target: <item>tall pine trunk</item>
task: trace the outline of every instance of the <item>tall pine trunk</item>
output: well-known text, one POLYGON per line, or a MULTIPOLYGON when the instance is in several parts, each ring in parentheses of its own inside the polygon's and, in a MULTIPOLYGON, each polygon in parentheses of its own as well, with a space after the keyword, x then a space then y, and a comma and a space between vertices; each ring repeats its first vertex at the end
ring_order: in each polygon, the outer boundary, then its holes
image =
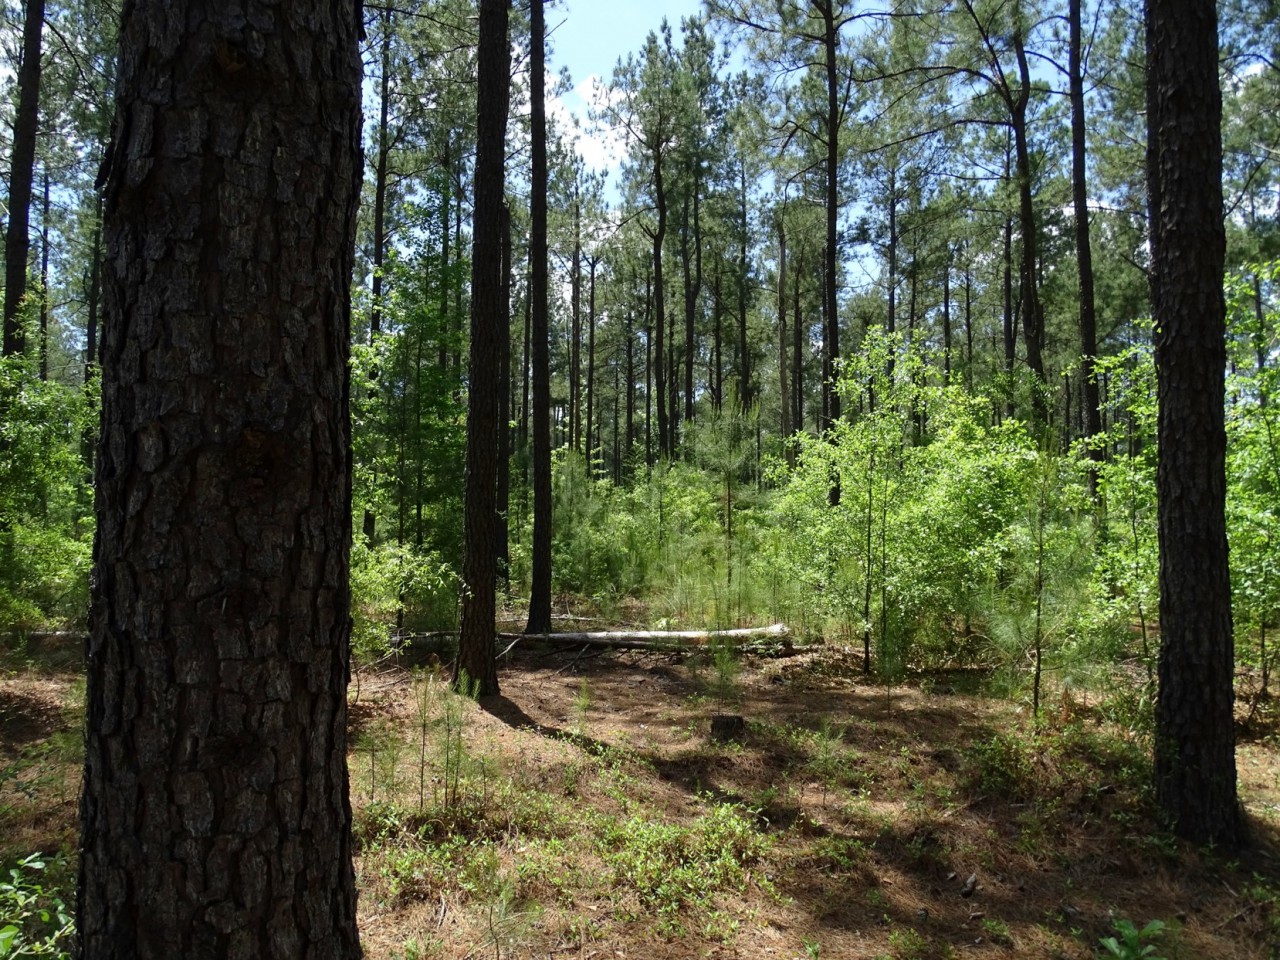
POLYGON ((45 0, 26 0, 23 34, 22 60, 18 73, 18 100, 14 121, 7 215, 9 219, 5 239, 5 283, 2 356, 21 354, 25 348, 25 332, 20 321, 19 308, 26 293, 30 245, 29 224, 36 141, 38 135, 42 34, 44 22, 45 0))
POLYGON ((358 958, 356 907, 346 763, 351 489, 347 359, 356 207, 361 179, 359 17, 356 3, 298 0, 284 10, 252 1, 245 12, 202 3, 136 0, 123 8, 113 157, 106 172, 102 427, 97 473, 97 531, 89 634, 76 952, 87 960, 193 957, 358 958), (244 17, 259 26, 248 43, 244 17))
POLYGON ((1161 640, 1155 740, 1155 793, 1159 810, 1177 835, 1201 843, 1235 844, 1243 839, 1244 825, 1237 799, 1233 704, 1234 656, 1225 508, 1224 372, 1226 368, 1221 123, 1216 7, 1213 0, 1148 0, 1146 10, 1148 137, 1148 187, 1158 390, 1158 505, 1161 640))
POLYGON ((1072 161, 1072 186, 1078 271, 1079 307, 1079 325, 1081 345, 1081 369, 1084 435, 1091 464, 1088 476, 1090 493, 1096 493, 1099 466, 1104 458, 1104 451, 1091 441, 1102 432, 1098 384, 1094 369, 1097 350, 1095 296, 1087 196, 1086 133, 1083 82, 1082 45, 1082 0, 1069 0, 1069 64, 1068 69, 1071 107, 1072 161))
POLYGON ((531 280, 532 404, 534 515, 529 613, 525 631, 531 633, 549 633, 551 629, 552 532, 551 440, 547 236, 547 195, 548 177, 546 143, 545 92, 545 17, 543 0, 531 0, 531 57, 530 61, 531 103, 530 262, 531 280))
POLYGON ((508 0, 481 0, 479 9, 477 139, 474 181, 471 318, 464 509, 465 531, 461 620, 455 686, 474 683, 477 695, 490 696, 499 693, 495 658, 498 549, 497 498, 501 397, 507 386, 501 381, 503 345, 508 336, 503 256, 505 156, 505 140, 509 95, 508 0))

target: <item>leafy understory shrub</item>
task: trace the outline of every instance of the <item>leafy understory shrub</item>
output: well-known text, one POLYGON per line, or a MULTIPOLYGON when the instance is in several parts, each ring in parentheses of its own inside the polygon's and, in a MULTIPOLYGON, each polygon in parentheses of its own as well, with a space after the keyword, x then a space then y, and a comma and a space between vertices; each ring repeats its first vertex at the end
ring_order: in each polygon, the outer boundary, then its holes
POLYGON ((609 826, 603 838, 603 859, 612 871, 615 886, 635 894, 643 911, 657 914, 659 930, 666 936, 679 936, 683 931, 681 913, 688 910, 706 911, 711 908, 714 896, 720 892, 745 890, 748 879, 747 868, 765 854, 770 842, 757 831, 754 819, 737 805, 716 803, 690 827, 649 820, 639 816, 609 826))
POLYGON ((56 885, 50 883, 45 870, 51 865, 60 870, 66 867, 65 859, 59 857, 47 862, 41 853, 32 853, 10 868, 8 881, 0 881, 0 952, 0 958, 39 957, 68 958, 73 932, 73 918, 56 885))
POLYGON ((1140 930, 1128 919, 1120 919, 1115 926, 1119 937, 1113 936, 1102 938, 1100 942, 1103 949, 1099 956, 1108 960, 1165 960, 1157 954, 1157 947, 1145 941, 1156 939, 1165 929, 1165 924, 1159 920, 1153 920, 1140 930))
POLYGON ((6 629, 40 629, 51 623, 81 620, 87 607, 88 579, 93 531, 88 467, 83 457, 91 424, 96 423, 95 391, 40 378, 34 356, 0 357, 0 529, 0 624, 6 629))
POLYGON ((388 542, 371 547, 357 536, 351 550, 352 654, 357 665, 369 665, 388 653, 396 627, 402 623, 409 628, 448 629, 455 626, 458 582, 455 572, 435 554, 417 552, 405 545, 388 542))

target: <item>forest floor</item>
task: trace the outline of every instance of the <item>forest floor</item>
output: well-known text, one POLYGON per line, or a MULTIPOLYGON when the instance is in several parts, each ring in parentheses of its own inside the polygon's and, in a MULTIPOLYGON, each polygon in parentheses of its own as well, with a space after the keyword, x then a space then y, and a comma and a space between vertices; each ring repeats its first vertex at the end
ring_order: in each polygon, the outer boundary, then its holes
MULTIPOLYGON (((430 663, 391 662, 359 675, 351 690, 351 768, 362 939, 369 958, 841 958, 1095 958, 1120 921, 1165 923, 1149 957, 1280 958, 1280 723, 1269 704, 1242 723, 1238 781, 1255 839, 1247 851, 1196 851, 1156 828, 1149 793, 1149 745, 1123 732, 1081 697, 1053 700, 1037 733, 1024 707, 980 695, 982 675, 963 671, 913 676, 889 688, 863 676, 860 656, 838 647, 780 659, 747 659, 736 669, 697 656, 540 649, 521 642, 499 670, 503 695, 477 703, 449 693, 430 663), (709 736, 711 717, 742 715, 741 738, 720 743, 709 736)), ((0 661, 0 868, 35 850, 64 852, 42 879, 71 903, 83 689, 75 644, 49 646, 0 661)))

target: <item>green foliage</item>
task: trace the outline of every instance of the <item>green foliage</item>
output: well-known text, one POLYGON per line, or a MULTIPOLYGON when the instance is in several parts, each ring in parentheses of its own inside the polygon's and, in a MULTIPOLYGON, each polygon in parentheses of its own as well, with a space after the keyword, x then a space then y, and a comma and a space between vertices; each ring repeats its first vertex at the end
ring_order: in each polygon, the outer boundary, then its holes
POLYGON ((1158 616, 1158 552, 1156 510, 1156 387, 1154 359, 1149 341, 1097 361, 1098 376, 1106 379, 1109 386, 1106 412, 1111 428, 1095 441, 1110 453, 1098 469, 1098 495, 1105 508, 1105 518, 1096 543, 1091 602, 1088 609, 1094 658, 1106 662, 1132 655, 1134 642, 1152 689, 1155 654, 1153 628, 1158 616))
POLYGON ((82 458, 82 448, 91 425, 96 421, 96 407, 90 398, 93 391, 39 378, 34 361, 25 357, 0 358, 0 623, 8 627, 35 628, 51 623, 79 620, 85 616, 92 535, 88 470, 82 458))
POLYGON ((604 839, 606 862, 613 871, 616 884, 636 894, 643 909, 657 913, 660 930, 669 935, 678 936, 682 929, 679 917, 688 908, 707 909, 718 891, 746 889, 747 868, 765 853, 768 841, 755 828, 754 819, 736 805, 715 803, 688 828, 634 816, 623 823, 611 825, 604 839))
POLYGON ((437 554, 417 551, 406 545, 386 541, 370 547, 362 538, 356 538, 351 550, 352 652, 358 665, 375 661, 388 652, 396 625, 401 623, 409 629, 448 629, 456 623, 458 580, 453 567, 441 560, 437 554))
POLYGON ((1280 261, 1249 266, 1228 284, 1228 327, 1232 345, 1234 373, 1228 379, 1228 512, 1233 599, 1238 657, 1258 668, 1266 685, 1275 655, 1266 646, 1267 631, 1280 623, 1280 515, 1275 508, 1280 499, 1280 417, 1277 407, 1280 373, 1274 357, 1280 344, 1280 313, 1264 294, 1280 285, 1280 261))
POLYGON ((52 866, 55 872, 65 872, 66 862, 60 857, 48 862, 40 853, 32 853, 8 870, 8 879, 0 883, 0 958, 37 957, 69 958, 74 920, 58 887, 47 879, 46 871, 52 866))
POLYGON ((1085 516, 1085 492, 1073 462, 1044 452, 1037 456, 1024 482, 1021 515, 999 534, 999 565, 990 585, 989 650, 1006 694, 1026 689, 1029 672, 1034 712, 1039 713, 1044 673, 1068 674, 1071 666, 1080 661, 1080 616, 1087 603, 1092 541, 1092 532, 1085 516))
POLYGON ((1159 920, 1153 920, 1140 930, 1129 920, 1121 919, 1114 925, 1120 937, 1113 936, 1102 938, 1100 942, 1103 950, 1098 956, 1116 960, 1163 960, 1157 953, 1157 948, 1147 941, 1157 938, 1165 930, 1165 924, 1159 920))
POLYGON ((990 424, 988 403, 955 387, 927 386, 931 371, 926 357, 899 337, 873 329, 842 370, 841 389, 851 420, 835 425, 825 439, 802 438, 797 467, 785 476, 776 507, 778 538, 769 545, 771 561, 811 589, 826 615, 828 628, 862 637, 868 653, 874 637, 877 669, 886 677, 900 676, 910 663, 973 660, 981 651, 974 627, 992 614, 992 597, 1019 585, 1014 573, 1035 551, 1035 536, 1027 537, 1027 517, 1042 500, 1064 505, 1060 526, 1069 527, 1072 518, 1061 493, 1069 474, 1055 474, 1049 496, 1037 485, 1042 459, 1021 423, 990 424))

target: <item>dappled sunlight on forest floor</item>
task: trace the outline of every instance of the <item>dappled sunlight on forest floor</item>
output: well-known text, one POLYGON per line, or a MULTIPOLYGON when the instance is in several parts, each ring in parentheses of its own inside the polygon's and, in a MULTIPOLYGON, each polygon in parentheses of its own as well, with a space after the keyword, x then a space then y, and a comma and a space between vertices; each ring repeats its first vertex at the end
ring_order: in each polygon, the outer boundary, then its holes
POLYGON ((1241 791, 1248 801, 1259 845, 1244 856, 1193 852, 1155 830, 1147 789, 1149 747, 1102 722, 1082 698, 1053 700, 1037 737, 1026 709, 980 696, 983 676, 970 672, 934 674, 888 688, 861 674, 861 657, 837 649, 780 660, 749 660, 730 676, 696 656, 541 651, 521 645, 501 673, 503 696, 464 708, 446 724, 443 690, 406 664, 364 679, 352 767, 358 829, 363 934, 369 956, 507 956, 804 958, 1091 957, 1120 920, 1168 925, 1152 942, 1165 957, 1268 957, 1280 933, 1280 871, 1275 860, 1280 772, 1275 735, 1258 735, 1240 747, 1241 791), (709 735, 712 714, 745 716, 747 730, 740 742, 715 743, 709 735), (449 723, 459 723, 464 752, 456 773, 442 769, 440 739, 449 723), (419 809, 420 705, 426 705, 428 758, 419 809))
MULTIPOLYGON (((501 670, 502 695, 476 704, 449 693, 432 664, 387 663, 362 675, 351 708, 351 768, 362 935, 369 958, 446 957, 810 958, 1093 957, 1120 920, 1164 922, 1155 955, 1170 958, 1267 958, 1280 942, 1280 739, 1274 706, 1254 710, 1238 751, 1240 786, 1255 831, 1256 847, 1242 854, 1191 850, 1155 829, 1147 790, 1149 746, 1104 722, 1083 693, 1051 699, 1038 736, 1025 707, 982 696, 984 675, 971 671, 938 672, 887 688, 861 673, 861 657, 839 647, 783 659, 734 661, 691 655, 543 650, 521 641, 501 670), (739 714, 747 721, 740 741, 714 742, 709 735, 712 715, 739 714)), ((5 866, 34 850, 67 854, 49 865, 46 887, 72 902, 83 687, 70 643, 9 655, 0 674, 0 851, 5 866)))

